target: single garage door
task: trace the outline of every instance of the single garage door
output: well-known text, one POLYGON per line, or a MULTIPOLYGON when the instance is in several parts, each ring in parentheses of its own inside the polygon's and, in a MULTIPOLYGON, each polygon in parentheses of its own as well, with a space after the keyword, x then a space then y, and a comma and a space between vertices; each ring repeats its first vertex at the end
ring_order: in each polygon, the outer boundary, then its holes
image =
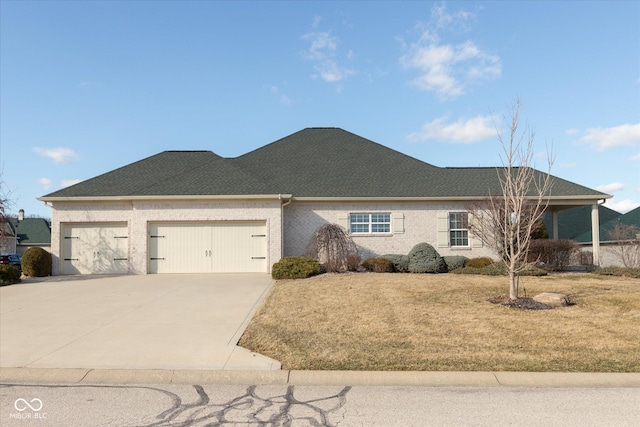
POLYGON ((219 222, 181 223, 149 223, 149 273, 182 273, 267 272, 267 238, 265 221, 253 222, 220 221, 219 222))
POLYGON ((63 274, 128 274, 128 228, 126 223, 113 223, 95 224, 67 224, 62 226, 63 234, 62 251, 63 259, 61 268, 63 274))

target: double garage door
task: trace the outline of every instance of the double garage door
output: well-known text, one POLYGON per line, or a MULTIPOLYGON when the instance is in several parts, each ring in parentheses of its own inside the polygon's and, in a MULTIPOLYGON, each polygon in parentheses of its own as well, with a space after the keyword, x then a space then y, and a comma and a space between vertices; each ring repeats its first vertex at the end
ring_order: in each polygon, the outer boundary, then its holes
POLYGON ((265 222, 244 222, 222 221, 207 223, 150 223, 149 228, 148 250, 149 254, 149 273, 260 272, 267 272, 267 238, 265 222))
MULTIPOLYGON (((267 272, 267 230, 265 221, 238 222, 234 221, 219 221, 221 222, 159 223, 150 223, 148 227, 147 252, 148 273, 208 273, 231 272, 267 272)), ((63 227, 62 258, 62 274, 125 274, 129 272, 129 262, 128 258, 130 241, 127 223, 105 223, 103 224, 68 224, 63 227)))

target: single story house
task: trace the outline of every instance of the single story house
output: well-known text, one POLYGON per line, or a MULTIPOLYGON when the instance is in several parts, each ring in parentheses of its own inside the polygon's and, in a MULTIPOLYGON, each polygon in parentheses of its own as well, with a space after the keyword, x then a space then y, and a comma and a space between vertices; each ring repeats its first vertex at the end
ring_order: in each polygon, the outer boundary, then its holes
POLYGON ((22 254, 28 249, 32 247, 40 247, 51 252, 51 227, 49 221, 44 218, 26 218, 24 210, 20 209, 17 218, 13 218, 9 219, 16 233, 16 246, 15 253, 22 254))
MULTIPOLYGON (((51 244, 54 274, 69 274, 223 272, 269 272, 272 264, 284 257, 304 254, 313 232, 324 223, 337 223, 349 231, 363 258, 388 253, 406 254, 417 242, 430 242, 442 255, 491 256, 496 255, 465 229, 465 207, 468 202, 501 193, 496 168, 464 168, 436 167, 339 128, 308 128, 235 158, 223 158, 210 151, 166 151, 39 198, 52 207, 52 227, 51 244)), ((598 205, 611 196, 559 178, 555 178, 548 205, 557 229, 557 212, 577 206, 591 206, 594 234, 598 232, 598 205)))

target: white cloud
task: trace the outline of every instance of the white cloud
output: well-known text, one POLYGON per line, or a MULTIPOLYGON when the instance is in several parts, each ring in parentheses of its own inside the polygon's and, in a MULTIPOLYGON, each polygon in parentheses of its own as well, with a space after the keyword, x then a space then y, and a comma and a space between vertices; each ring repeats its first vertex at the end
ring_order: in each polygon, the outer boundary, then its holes
POLYGON ((623 183, 615 182, 614 183, 606 184, 595 187, 595 189, 602 192, 609 193, 623 190, 625 186, 624 185, 623 183))
POLYGON ((445 29, 451 26, 461 27, 465 27, 468 20, 475 18, 473 13, 463 10, 459 10, 451 14, 447 9, 444 1, 433 6, 431 14, 437 28, 441 29, 445 29))
POLYGON ((565 132, 565 134, 570 135, 576 135, 580 133, 580 130, 578 129, 567 129, 565 132))
POLYGON ((64 188, 74 185, 82 181, 83 180, 75 179, 67 179, 69 180, 64 180, 61 182, 61 186, 64 188))
MULTIPOLYGON (((302 40, 308 41, 310 44, 309 48, 302 53, 303 57, 315 63, 314 69, 318 72, 311 77, 316 78, 320 78, 325 81, 331 83, 335 83, 344 80, 355 73, 353 70, 339 64, 336 58, 337 54, 339 39, 331 34, 330 32, 316 31, 321 19, 316 16, 313 26, 314 30, 302 36, 302 40)), ((350 49, 345 57, 350 60, 353 56, 353 53, 350 49)))
POLYGON ((59 147, 55 148, 49 149, 38 147, 34 147, 33 151, 44 157, 48 157, 58 164, 69 163, 74 160, 78 157, 76 153, 71 149, 59 147))
POLYGON ((491 116, 478 116, 467 120, 460 118, 456 121, 448 124, 446 115, 424 124, 421 130, 417 132, 407 135, 407 139, 414 142, 430 140, 437 140, 445 142, 462 143, 472 143, 496 136, 496 131, 493 125, 491 116))
POLYGON ((636 124, 626 124, 614 127, 606 128, 589 128, 586 135, 579 139, 580 143, 592 145, 590 146, 599 151, 614 147, 625 145, 635 145, 640 143, 640 123, 636 124))
POLYGON ((474 81, 500 78, 502 70, 502 65, 499 57, 484 51, 472 40, 457 44, 442 43, 437 30, 454 25, 459 25, 474 15, 468 12, 461 11, 454 15, 447 12, 443 3, 432 8, 433 29, 428 28, 422 32, 420 39, 408 47, 408 52, 400 58, 401 64, 407 69, 417 69, 420 75, 409 82, 420 90, 434 92, 442 99, 448 99, 457 97, 465 93, 465 87, 474 81))
POLYGON ((631 157, 630 156, 630 160, 640 160, 640 153, 639 153, 635 155, 631 157))
POLYGON ((625 213, 630 211, 640 206, 640 203, 630 199, 626 199, 617 201, 613 198, 606 201, 606 206, 618 212, 625 213))
POLYGON ((43 177, 38 180, 38 182, 44 190, 48 190, 51 187, 52 181, 48 178, 43 177))

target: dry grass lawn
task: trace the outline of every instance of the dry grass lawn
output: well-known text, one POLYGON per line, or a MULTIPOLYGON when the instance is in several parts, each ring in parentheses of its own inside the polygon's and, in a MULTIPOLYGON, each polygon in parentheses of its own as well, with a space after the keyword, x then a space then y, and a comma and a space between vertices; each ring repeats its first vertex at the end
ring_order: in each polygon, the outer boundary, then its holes
POLYGON ((568 294, 576 304, 565 308, 536 311, 509 308, 491 303, 486 300, 508 292, 508 278, 449 274, 429 275, 356 273, 341 275, 325 275, 303 280, 278 281, 240 340, 241 346, 281 361, 284 369, 321 370, 539 371, 640 372, 640 279, 590 275, 553 275, 545 277, 523 277, 520 285, 529 297, 541 292, 557 292, 568 294))

